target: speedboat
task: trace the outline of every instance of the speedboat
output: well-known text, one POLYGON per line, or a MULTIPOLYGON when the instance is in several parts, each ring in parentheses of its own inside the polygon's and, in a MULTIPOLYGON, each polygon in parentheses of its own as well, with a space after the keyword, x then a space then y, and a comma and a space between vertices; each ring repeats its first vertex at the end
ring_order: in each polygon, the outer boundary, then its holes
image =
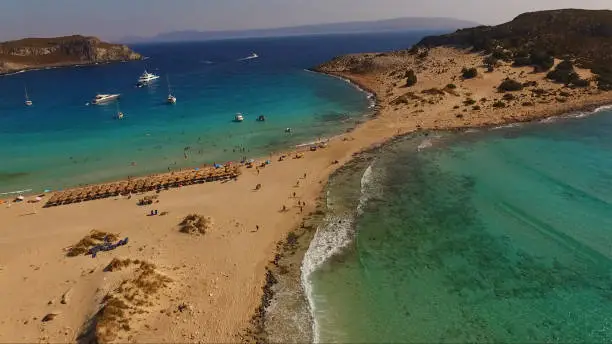
POLYGON ((139 87, 146 85, 159 78, 159 76, 152 73, 150 73, 145 70, 144 72, 139 78, 136 85, 139 87))
POLYGON ((97 105, 113 101, 119 98, 120 94, 99 94, 95 96, 96 97, 92 100, 92 104, 96 104, 97 105))
POLYGON ((234 119, 235 122, 242 122, 244 120, 244 116, 240 113, 236 114, 236 115, 234 119))
POLYGON ((32 106, 33 104, 33 103, 29 98, 27 91, 27 87, 24 87, 25 93, 25 99, 26 99, 24 103, 25 103, 26 106, 32 106))

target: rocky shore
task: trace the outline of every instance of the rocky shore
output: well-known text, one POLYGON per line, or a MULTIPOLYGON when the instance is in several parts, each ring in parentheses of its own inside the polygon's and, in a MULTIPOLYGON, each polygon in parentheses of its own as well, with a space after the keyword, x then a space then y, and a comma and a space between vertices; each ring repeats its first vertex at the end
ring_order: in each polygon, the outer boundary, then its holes
POLYGON ((17 71, 51 67, 56 67, 105 63, 121 61, 139 60, 143 57, 125 45, 106 43, 95 37, 75 36, 48 38, 30 38, 0 43, 0 74, 12 73, 17 71))

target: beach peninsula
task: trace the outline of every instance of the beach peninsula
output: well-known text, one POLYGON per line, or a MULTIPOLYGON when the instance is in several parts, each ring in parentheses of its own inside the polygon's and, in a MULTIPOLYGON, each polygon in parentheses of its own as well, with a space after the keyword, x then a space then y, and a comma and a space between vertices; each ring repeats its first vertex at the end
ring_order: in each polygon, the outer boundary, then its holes
POLYGON ((49 38, 28 38, 0 43, 0 74, 10 73, 23 70, 80 65, 84 65, 142 59, 141 55, 133 51, 125 45, 106 43, 95 37, 89 37, 78 35, 49 38))
MULTIPOLYGON (((70 195, 80 195, 82 199, 57 205, 43 208, 52 195, 44 195, 41 202, 29 203, 36 195, 17 203, 0 205, 0 282, 4 291, 0 299, 0 342, 264 342, 269 340, 264 312, 272 297, 268 286, 274 283, 278 274, 299 273, 300 265, 278 263, 278 247, 295 242, 297 236, 317 229, 304 221, 308 216, 326 212, 323 191, 330 175, 361 152, 377 147, 402 134, 420 135, 432 130, 463 130, 531 121, 575 111, 589 111, 612 102, 606 56, 595 45, 608 50, 612 32, 612 11, 557 10, 525 14, 505 25, 462 30, 450 35, 426 38, 412 48, 394 52, 357 54, 339 57, 314 69, 319 72, 347 79, 376 96, 377 112, 348 132, 332 138, 325 144, 273 154, 250 164, 241 164, 233 178, 201 183, 188 183, 171 173, 154 177, 162 182, 152 189, 134 187, 131 193, 100 186, 71 190, 70 195), (565 46, 551 37, 567 32, 572 43, 565 46), (105 190, 105 196, 85 201, 93 190, 105 190)), ((304 254, 294 249, 289 255, 304 254)))

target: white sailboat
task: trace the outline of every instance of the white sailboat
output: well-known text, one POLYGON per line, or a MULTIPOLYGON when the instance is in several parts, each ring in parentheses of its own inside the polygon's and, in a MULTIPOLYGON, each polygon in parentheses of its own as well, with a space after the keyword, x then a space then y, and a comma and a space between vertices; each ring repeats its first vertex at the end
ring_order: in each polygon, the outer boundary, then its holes
POLYGON ((25 86, 24 85, 25 97, 25 105, 28 106, 32 106, 33 104, 33 103, 29 98, 27 91, 27 87, 25 86))
POLYGON ((170 85, 169 81, 169 77, 167 76, 168 93, 167 102, 170 104, 175 104, 177 100, 175 96, 172 94, 170 85))

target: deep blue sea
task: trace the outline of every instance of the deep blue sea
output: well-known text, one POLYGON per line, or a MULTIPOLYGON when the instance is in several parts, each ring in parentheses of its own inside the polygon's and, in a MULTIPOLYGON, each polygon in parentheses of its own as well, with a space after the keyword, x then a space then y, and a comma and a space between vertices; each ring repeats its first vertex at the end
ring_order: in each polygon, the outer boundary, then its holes
POLYGON ((343 131, 368 112, 370 102, 365 94, 344 81, 304 70, 339 55, 354 52, 385 51, 406 48, 429 32, 403 32, 399 33, 318 36, 233 40, 132 46, 134 50, 149 58, 142 61, 83 67, 41 70, 0 77, 0 193, 28 189, 38 192, 44 189, 58 189, 85 183, 97 182, 208 163, 239 159, 243 156, 263 155, 343 131), (85 105, 98 93, 121 93, 119 103, 100 106, 85 105), (154 85, 138 89, 133 85, 145 68, 162 76, 154 85), (175 105, 167 105, 168 81, 178 101, 175 105), (28 108, 23 105, 25 85, 34 105, 28 108), (239 124, 231 122, 237 112, 245 113, 245 121, 239 124), (112 119, 119 110, 126 114, 123 120, 112 119), (267 122, 255 122, 258 115, 266 116, 267 122), (260 58, 244 60, 254 52, 258 54, 260 58), (286 127, 292 127, 292 134, 284 133, 286 127))
POLYGON ((477 130, 456 134, 442 132, 407 137, 350 165, 332 178, 327 196, 329 212, 326 224, 319 228, 303 263, 303 281, 314 312, 316 339, 321 342, 370 343, 610 343, 612 339, 612 111, 604 110, 588 116, 580 114, 507 128, 477 130))

